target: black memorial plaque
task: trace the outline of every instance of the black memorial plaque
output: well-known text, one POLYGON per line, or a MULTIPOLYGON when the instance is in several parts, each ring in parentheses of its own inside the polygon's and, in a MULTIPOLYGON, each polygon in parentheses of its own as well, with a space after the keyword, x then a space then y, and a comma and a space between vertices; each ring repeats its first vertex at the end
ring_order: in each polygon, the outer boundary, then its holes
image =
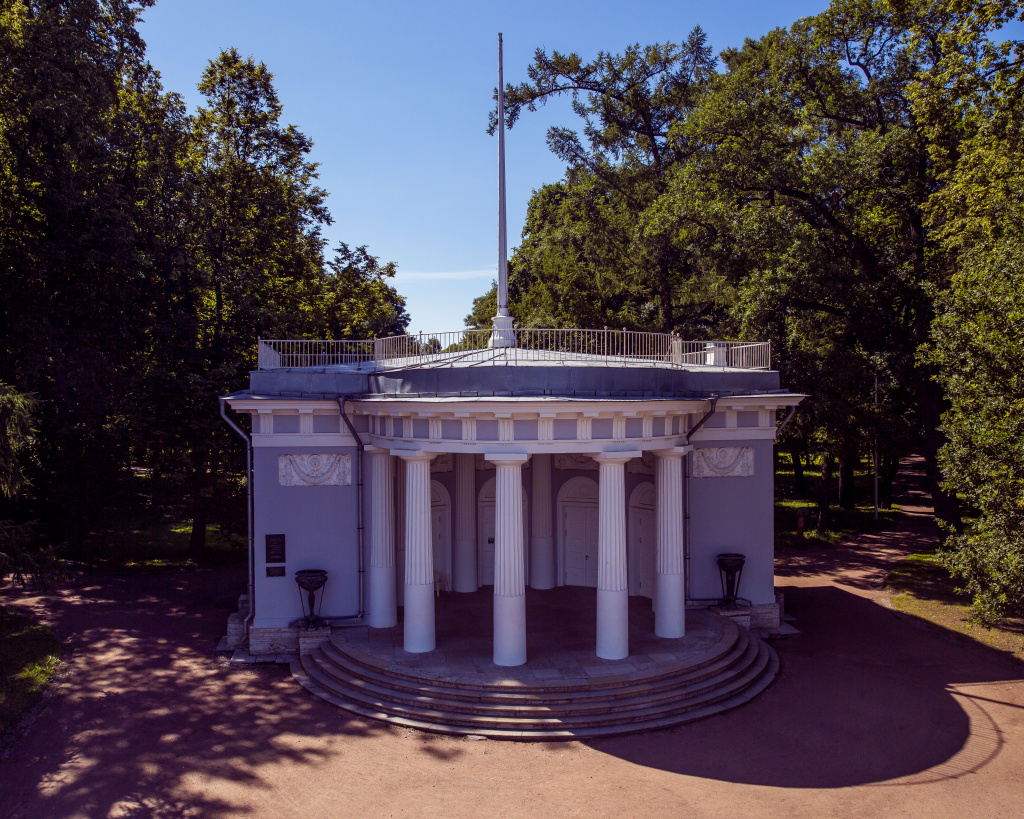
POLYGON ((268 566, 266 569, 266 577, 286 577, 286 570, 284 566, 268 566))
POLYGON ((265 536, 266 542, 266 563, 286 563, 286 538, 284 534, 269 534, 265 536))

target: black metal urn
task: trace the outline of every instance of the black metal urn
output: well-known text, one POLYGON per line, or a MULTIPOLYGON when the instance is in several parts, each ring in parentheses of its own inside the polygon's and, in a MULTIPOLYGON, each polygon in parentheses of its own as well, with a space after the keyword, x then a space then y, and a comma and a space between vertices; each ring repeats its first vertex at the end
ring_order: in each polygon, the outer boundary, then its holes
POLYGON ((717 564, 719 568, 723 597, 719 604, 724 607, 732 607, 736 605, 743 567, 745 562, 745 555, 737 553, 722 553, 717 556, 717 564))
MULTIPOLYGON (((300 590, 300 600, 302 604, 304 616, 302 620, 303 626, 308 629, 317 628, 324 623, 319 616, 319 608, 315 607, 316 592, 325 586, 327 579, 327 571, 318 570, 300 570, 295 573, 295 580, 300 590), (308 595, 308 604, 303 598, 302 591, 306 591, 308 595)), ((320 597, 320 607, 322 608, 323 593, 320 597)))

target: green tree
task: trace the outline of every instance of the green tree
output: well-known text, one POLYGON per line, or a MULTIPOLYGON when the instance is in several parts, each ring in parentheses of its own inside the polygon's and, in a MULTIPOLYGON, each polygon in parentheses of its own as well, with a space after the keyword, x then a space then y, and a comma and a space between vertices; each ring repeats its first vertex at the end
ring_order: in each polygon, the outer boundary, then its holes
POLYGON ((1022 13, 1015 3, 978 6, 943 37, 959 46, 918 86, 914 109, 933 134, 933 154, 946 183, 930 199, 929 216, 941 251, 956 270, 946 291, 940 294, 930 355, 951 404, 942 421, 948 440, 940 455, 947 488, 959 493, 978 514, 945 543, 944 563, 973 596, 973 617, 989 625, 1008 612, 1024 610, 1024 240, 1024 207, 1019 196, 1024 183, 1024 44, 1017 42, 994 44, 979 40, 977 33, 1022 13))
POLYGON ((139 350, 146 345, 146 324, 137 320, 147 312, 152 236, 146 207, 148 182, 144 170, 150 136, 159 125, 141 101, 152 98, 158 87, 156 75, 143 58, 144 47, 135 27, 140 13, 150 2, 129 3, 118 0, 19 0, 0 7, 0 343, 5 353, 0 364, 0 379, 38 397, 38 471, 33 489, 53 536, 77 544, 83 518, 116 500, 127 473, 129 442, 123 420, 139 350))

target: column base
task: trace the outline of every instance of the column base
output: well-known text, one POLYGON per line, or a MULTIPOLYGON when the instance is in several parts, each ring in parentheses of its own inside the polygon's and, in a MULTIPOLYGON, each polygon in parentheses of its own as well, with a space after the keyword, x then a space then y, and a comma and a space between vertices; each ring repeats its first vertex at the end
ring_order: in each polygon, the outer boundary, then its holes
POLYGON ((530 587, 534 589, 551 589, 555 587, 556 583, 555 556, 554 539, 550 537, 541 537, 535 536, 531 538, 530 587))
POLYGON ((477 591, 479 587, 477 581, 476 549, 477 545, 475 541, 464 541, 452 540, 452 591, 465 593, 477 591))
POLYGON ((374 628, 389 628, 397 625, 397 610, 396 571, 394 566, 388 567, 377 567, 370 565, 367 572, 368 576, 367 590, 368 594, 366 620, 368 626, 374 628))
POLYGON ((666 638, 680 638, 685 636, 685 586, 683 574, 665 574, 657 573, 656 579, 655 636, 666 638))
POLYGON ((404 621, 404 650, 410 653, 423 653, 436 649, 434 599, 435 591, 433 583, 412 585, 407 583, 404 588, 405 592, 404 621))
POLYGON ((494 651, 493 660, 496 666, 516 666, 525 664, 527 658, 526 639, 526 594, 514 596, 494 595, 494 651))
POLYGON ((597 630, 596 653, 599 658, 612 660, 628 658, 628 594, 626 590, 616 591, 597 589, 597 615, 596 620, 597 630))

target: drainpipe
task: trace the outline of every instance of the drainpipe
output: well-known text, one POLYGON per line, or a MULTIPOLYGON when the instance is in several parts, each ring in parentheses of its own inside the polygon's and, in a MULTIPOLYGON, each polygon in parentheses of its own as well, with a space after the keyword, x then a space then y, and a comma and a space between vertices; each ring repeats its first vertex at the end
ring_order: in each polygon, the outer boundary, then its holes
MULTIPOLYGON (((689 463, 692 459, 687 459, 687 467, 684 473, 684 486, 685 490, 684 509, 684 564, 685 600, 691 600, 690 543, 690 504, 689 463)), ((689 446, 691 436, 707 422, 716 411, 719 395, 715 394, 710 398, 711 404, 709 409, 695 425, 685 434, 685 443, 689 446)))
POLYGON ((789 412, 782 422, 776 429, 776 437, 788 423, 792 420, 795 415, 799 406, 794 405, 789 408, 789 412))
POLYGON ((249 566, 248 581, 249 610, 245 622, 245 632, 247 636, 255 615, 255 570, 254 547, 254 506, 252 440, 226 413, 226 398, 219 398, 220 414, 223 420, 240 436, 246 441, 247 513, 247 530, 248 562, 249 566))
POLYGON ((364 526, 363 495, 363 467, 364 445, 345 410, 347 395, 340 395, 336 397, 341 416, 357 444, 358 451, 356 468, 357 486, 357 527, 358 549, 358 571, 359 577, 358 590, 359 602, 357 618, 361 620, 365 615, 364 598, 364 526))
POLYGON ((691 436, 705 424, 716 411, 718 401, 720 396, 716 394, 710 397, 711 404, 710 408, 702 417, 685 435, 685 443, 689 445, 691 436))

